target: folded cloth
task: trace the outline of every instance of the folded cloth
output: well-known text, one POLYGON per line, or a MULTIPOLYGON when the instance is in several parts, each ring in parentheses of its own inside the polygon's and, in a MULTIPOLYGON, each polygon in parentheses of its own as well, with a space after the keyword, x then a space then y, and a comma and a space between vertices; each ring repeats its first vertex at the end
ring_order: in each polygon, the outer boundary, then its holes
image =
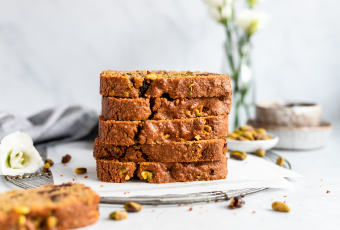
POLYGON ((14 112, 0 112, 0 141, 7 135, 13 132, 18 131, 24 132, 31 136, 35 145, 44 146, 54 145, 58 143, 71 141, 79 139, 88 135, 98 122, 98 116, 95 111, 83 107, 78 105, 62 105, 41 112, 28 118, 25 118, 14 112))

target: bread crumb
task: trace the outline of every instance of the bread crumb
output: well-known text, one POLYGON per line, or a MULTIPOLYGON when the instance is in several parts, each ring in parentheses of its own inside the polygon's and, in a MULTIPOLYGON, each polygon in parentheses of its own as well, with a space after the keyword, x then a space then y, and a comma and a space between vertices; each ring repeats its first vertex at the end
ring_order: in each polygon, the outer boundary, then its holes
POLYGON ((75 181, 74 178, 73 181, 75 181))
POLYGON ((152 212, 155 212, 155 210, 152 210, 152 212))
POLYGON ((104 187, 104 185, 99 186, 102 187, 104 187))
POLYGON ((178 206, 181 206, 181 204, 178 204, 178 206))
POLYGON ((202 205, 200 208, 204 208, 202 205))
POLYGON ((88 178, 88 176, 84 176, 84 178, 88 178))
POLYGON ((254 211, 251 213, 255 214, 257 212, 254 211))
POLYGON ((192 207, 188 210, 191 211, 193 210, 193 207, 192 207))
POLYGON ((217 200, 215 200, 215 202, 220 202, 217 200))
POLYGON ((287 197, 287 195, 286 195, 283 197, 287 197))
POLYGON ((327 193, 330 193, 329 189, 328 191, 327 189, 327 193))
POLYGON ((323 181, 323 179, 320 180, 323 181))
POLYGON ((64 175, 59 175, 62 177, 64 175))

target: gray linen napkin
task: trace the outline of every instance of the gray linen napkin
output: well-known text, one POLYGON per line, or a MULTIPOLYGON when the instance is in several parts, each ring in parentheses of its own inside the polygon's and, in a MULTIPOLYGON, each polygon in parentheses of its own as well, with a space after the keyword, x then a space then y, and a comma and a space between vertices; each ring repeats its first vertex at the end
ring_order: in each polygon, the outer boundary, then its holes
POLYGON ((0 111, 0 141, 7 135, 13 132, 18 131, 24 132, 31 136, 35 145, 44 146, 53 145, 62 142, 77 140, 89 134, 98 122, 98 116, 95 111, 83 107, 78 105, 61 105, 54 108, 48 109, 28 118, 25 118, 14 112, 8 111, 0 111))

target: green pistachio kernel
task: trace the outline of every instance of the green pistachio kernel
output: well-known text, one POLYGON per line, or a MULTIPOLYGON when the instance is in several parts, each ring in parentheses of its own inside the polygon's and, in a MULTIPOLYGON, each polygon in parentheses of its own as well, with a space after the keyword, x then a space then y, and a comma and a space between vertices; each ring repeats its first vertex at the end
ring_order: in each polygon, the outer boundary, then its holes
POLYGON ((201 116, 200 112, 197 108, 195 111, 195 115, 198 117, 201 116))
POLYGON ((141 174, 143 178, 143 179, 147 180, 145 179, 150 179, 151 181, 153 174, 153 173, 149 171, 143 171, 141 174))

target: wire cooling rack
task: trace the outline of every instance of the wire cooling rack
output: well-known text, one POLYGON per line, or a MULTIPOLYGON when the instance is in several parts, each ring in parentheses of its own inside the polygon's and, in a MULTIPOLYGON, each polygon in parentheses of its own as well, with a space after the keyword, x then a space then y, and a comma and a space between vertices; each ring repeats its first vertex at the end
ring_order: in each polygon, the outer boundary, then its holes
MULTIPOLYGON (((245 196, 254 193, 262 191, 269 188, 248 188, 246 189, 235 190, 217 191, 206 192, 187 194, 182 194, 180 195, 172 194, 160 196, 147 196, 125 197, 102 197, 100 202, 106 204, 124 204, 132 201, 140 204, 147 205, 161 205, 182 204, 204 202, 216 201, 221 200, 228 200, 234 197, 239 196, 245 196)), ((40 186, 49 184, 53 184, 53 176, 51 172, 45 173, 40 170, 38 172, 29 174, 25 174, 21 176, 5 176, 6 180, 21 188, 26 189, 35 188, 40 186)), ((281 157, 272 151, 267 151, 264 157, 267 160, 271 162, 276 163, 277 158, 281 157)), ((42 156, 43 160, 45 160, 47 156, 46 148, 39 148, 37 149, 42 156)), ((292 169, 290 164, 286 159, 282 167, 289 169, 292 169)))

